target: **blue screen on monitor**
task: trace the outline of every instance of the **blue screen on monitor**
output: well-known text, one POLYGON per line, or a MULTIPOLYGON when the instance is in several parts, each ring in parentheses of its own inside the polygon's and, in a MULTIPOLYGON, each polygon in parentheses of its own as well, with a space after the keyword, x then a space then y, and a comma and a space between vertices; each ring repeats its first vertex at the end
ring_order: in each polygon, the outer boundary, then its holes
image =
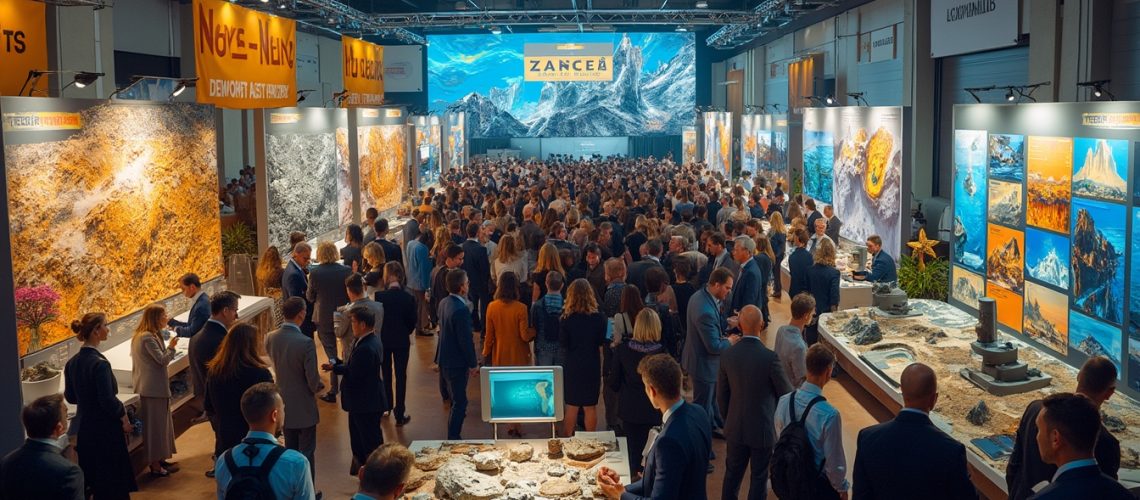
POLYGON ((556 409, 555 394, 555 376, 552 370, 536 370, 532 371, 493 371, 488 374, 488 381, 491 404, 491 420, 518 419, 541 419, 554 418, 556 409))
POLYGON ((538 33, 528 34, 428 35, 429 106, 433 112, 466 111, 470 137, 612 137, 662 134, 680 135, 683 126, 694 124, 696 54, 693 33, 538 33), (575 46, 592 55, 559 57, 559 50, 575 46))

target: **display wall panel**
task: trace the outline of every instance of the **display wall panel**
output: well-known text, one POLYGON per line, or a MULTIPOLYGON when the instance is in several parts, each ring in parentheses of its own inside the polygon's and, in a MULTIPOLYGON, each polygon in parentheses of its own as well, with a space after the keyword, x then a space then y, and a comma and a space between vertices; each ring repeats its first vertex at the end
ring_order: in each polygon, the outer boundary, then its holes
POLYGON ((409 162, 409 146, 408 129, 403 108, 383 108, 381 109, 356 109, 356 124, 357 154, 360 183, 360 209, 363 214, 368 208, 373 207, 382 212, 396 208, 402 199, 408 188, 409 162))
POLYGON ((280 108, 265 111, 265 140, 267 199, 267 220, 270 244, 280 249, 288 248, 290 231, 301 231, 313 238, 352 222, 352 197, 348 143, 347 110, 319 108, 280 108))
POLYGON ((441 157, 441 126, 439 116, 415 116, 412 121, 415 131, 415 150, 411 156, 416 176, 416 188, 422 188, 438 184, 440 179, 441 157))
MULTIPOLYGON (((988 237, 1002 240, 988 242, 986 294, 999 298, 999 321, 1003 328, 1076 368, 1092 355, 1106 355, 1122 369, 1121 378, 1128 381, 1126 391, 1135 396, 1140 389, 1140 254, 1134 249, 1140 232, 1140 209, 1137 205, 1136 151, 1140 137, 1140 102, 1094 102, 1084 103, 1000 105, 958 105, 954 111, 955 138, 977 138, 987 133, 989 183, 1024 184, 1024 224, 990 223, 988 237), (1002 254, 1010 232, 1023 232, 1021 292, 1015 291, 1016 259, 1011 252, 1002 254), (1023 303, 1014 306, 1011 295, 1022 295, 1023 303), (1063 297, 1066 314, 1057 310, 1063 297), (1002 262, 991 262, 995 255, 1004 255, 1002 262), (1022 328, 1015 327, 1016 315, 1021 317, 1022 328)), ((952 253, 951 302, 966 307, 977 307, 967 292, 969 281, 961 279, 972 262, 966 250, 974 245, 967 223, 961 232, 956 227, 952 253)), ((976 161, 975 152, 961 139, 954 147, 954 215, 969 213, 979 201, 965 195, 966 172, 959 167, 976 161)), ((976 192, 992 212, 999 191, 976 192)))
POLYGON ((754 175, 761 174, 785 180, 785 185, 788 175, 789 128, 787 115, 750 114, 741 116, 740 149, 741 172, 749 172, 754 175))
MULTIPOLYGON (((204 282, 222 274, 215 115, 214 107, 179 103, 162 104, 73 99, 3 98, 0 103, 4 126, 4 161, 7 174, 14 281, 17 289, 47 285, 60 295, 58 319, 44 324, 38 335, 41 348, 73 337, 68 322, 88 312, 104 312, 113 321, 179 291, 177 279, 186 272, 197 273, 204 282)), ((35 350, 30 329, 19 330, 21 356, 35 350)))
POLYGON ((732 144, 733 135, 732 128, 732 114, 728 112, 706 112, 703 117, 704 131, 704 159, 707 170, 721 173, 727 178, 731 178, 733 157, 732 144))
POLYGON ((466 120, 466 114, 463 112, 451 112, 446 114, 446 133, 447 135, 444 153, 445 157, 446 168, 451 169, 461 169, 466 165, 468 152, 466 120))

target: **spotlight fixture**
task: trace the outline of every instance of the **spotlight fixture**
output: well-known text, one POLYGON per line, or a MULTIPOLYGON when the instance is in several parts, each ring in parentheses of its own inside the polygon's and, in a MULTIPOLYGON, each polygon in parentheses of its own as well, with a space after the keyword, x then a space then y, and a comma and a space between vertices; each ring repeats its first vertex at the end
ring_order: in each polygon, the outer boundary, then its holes
POLYGON ((101 72, 95 72, 68 70, 33 70, 28 71, 28 75, 18 95, 23 95, 24 89, 28 87, 30 81, 31 87, 28 91, 29 96, 36 92, 35 88, 42 76, 53 74, 57 75, 70 74, 74 75, 73 80, 61 89, 61 91, 73 85, 79 88, 83 88, 94 82, 105 74, 101 72))
POLYGON ((829 106, 834 104, 835 100, 833 96, 829 94, 829 95, 826 96, 824 100, 827 105, 829 106))
POLYGON ((700 0, 695 3, 695 8, 702 9, 707 9, 709 6, 707 1, 705 0, 700 0))
POLYGON ((306 100, 309 93, 313 92, 315 89, 300 89, 296 91, 297 98, 296 103, 300 103, 306 100))
POLYGON ((676 32, 686 32, 689 30, 684 26, 677 26, 675 29, 676 32))
POLYGON ((851 93, 847 93, 847 96, 853 99, 857 102, 864 106, 869 107, 868 103, 864 97, 865 93, 863 92, 853 92, 851 93))
POLYGON ((286 10, 286 5, 285 3, 281 3, 278 5, 278 9, 284 10, 285 8, 286 10))
POLYGON ((1107 98, 1107 100, 1112 101, 1116 99, 1114 94, 1111 93, 1106 87, 1111 80, 1106 79, 1102 80, 1083 82, 1076 84, 1080 87, 1092 87, 1092 95, 1097 98, 1107 98))
POLYGON ((187 86, 184 82, 179 82, 170 96, 175 97, 179 96, 186 90, 187 86))
POLYGON ((327 104, 334 103, 334 107, 340 107, 343 103, 349 96, 349 92, 346 90, 342 90, 342 91, 334 93, 330 99, 325 101, 322 105, 322 107, 327 107, 327 104))
POLYGON ((823 97, 815 95, 805 96, 804 95, 803 99, 809 101, 811 105, 818 107, 824 107, 828 105, 828 101, 831 100, 830 96, 826 97, 823 97))
POLYGON ((1013 87, 1008 87, 1007 91, 1004 97, 1006 101, 1011 102, 1015 101, 1016 98, 1013 87))
POLYGON ((500 35, 502 34, 502 30, 500 27, 496 26, 492 26, 490 32, 495 35, 500 35))

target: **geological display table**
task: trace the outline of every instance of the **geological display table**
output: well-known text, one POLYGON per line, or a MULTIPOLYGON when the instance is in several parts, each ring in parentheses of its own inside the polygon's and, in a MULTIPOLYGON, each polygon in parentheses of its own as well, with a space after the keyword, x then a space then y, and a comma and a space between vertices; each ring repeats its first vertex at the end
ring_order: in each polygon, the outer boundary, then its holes
POLYGON ((413 500, 452 499, 591 498, 602 495, 595 478, 599 467, 610 467, 621 476, 623 484, 629 484, 630 472, 625 438, 616 438, 612 432, 580 433, 570 439, 473 440, 463 441, 413 441, 408 448, 416 455, 416 462, 408 481, 405 497, 413 500))
MULTIPOLYGON (((968 462, 973 469, 973 479, 985 493, 1007 492, 1004 476, 1008 458, 993 459, 970 441, 1004 434, 1015 435, 1022 413, 1030 402, 1056 392, 1070 392, 1075 389, 1077 370, 1036 349, 1007 335, 999 334, 999 341, 1012 343, 1019 348, 1021 360, 1053 377, 1052 386, 1020 394, 997 396, 987 393, 962 377, 959 372, 964 368, 975 368, 981 366, 981 358, 971 352, 970 344, 978 339, 974 329, 978 320, 972 315, 947 303, 925 300, 911 300, 910 304, 921 316, 897 319, 885 318, 868 307, 825 314, 820 319, 820 339, 835 349, 841 365, 850 375, 894 414, 901 408, 902 398, 896 379, 911 361, 927 364, 938 374, 939 401, 931 416, 933 421, 951 436, 966 445, 968 462), (856 340, 874 343, 856 345, 856 340)), ((1135 478, 1140 465, 1140 403, 1118 393, 1102 407, 1107 426, 1121 443, 1121 479, 1135 478)), ((1124 485, 1132 489, 1140 485, 1124 480, 1124 485)))

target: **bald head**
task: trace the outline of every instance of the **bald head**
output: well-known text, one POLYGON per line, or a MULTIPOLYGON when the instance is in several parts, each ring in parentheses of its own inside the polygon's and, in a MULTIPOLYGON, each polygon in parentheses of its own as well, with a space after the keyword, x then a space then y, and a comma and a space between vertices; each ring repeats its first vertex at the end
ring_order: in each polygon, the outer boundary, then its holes
POLYGON ((747 305, 739 312, 739 327, 745 335, 758 337, 760 332, 765 327, 760 309, 753 305, 747 305))
POLYGON ((903 370, 900 382, 905 407, 928 412, 933 409, 937 400, 937 378, 934 372, 929 366, 919 363, 915 363, 908 366, 903 370))

